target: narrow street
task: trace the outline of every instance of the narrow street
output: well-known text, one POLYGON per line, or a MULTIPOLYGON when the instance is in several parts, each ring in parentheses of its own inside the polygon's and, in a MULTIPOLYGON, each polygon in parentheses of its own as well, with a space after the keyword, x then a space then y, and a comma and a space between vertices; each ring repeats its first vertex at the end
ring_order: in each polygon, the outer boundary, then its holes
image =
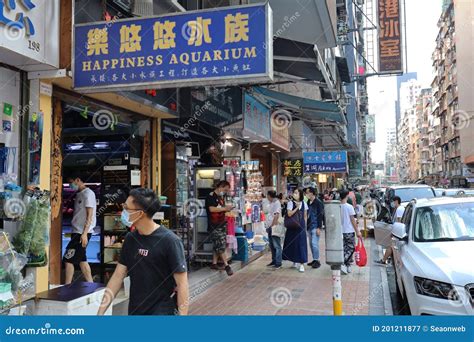
MULTIPOLYGON (((307 268, 303 274, 291 267, 291 263, 286 262, 282 269, 274 271, 265 266, 272 260, 269 252, 262 257, 223 281, 215 285, 198 296, 191 302, 190 315, 332 315, 332 276, 330 267, 325 264, 324 253, 324 238, 321 242, 322 266, 318 269, 307 268)), ((376 281, 380 278, 371 276, 371 273, 380 273, 380 267, 376 266, 371 267, 372 256, 370 252, 374 243, 372 238, 366 238, 365 243, 369 256, 369 261, 366 267, 360 268, 354 265, 352 274, 342 275, 342 289, 343 310, 345 315, 367 315, 375 310, 375 314, 383 314, 383 309, 376 301, 382 297, 381 283, 376 281)))

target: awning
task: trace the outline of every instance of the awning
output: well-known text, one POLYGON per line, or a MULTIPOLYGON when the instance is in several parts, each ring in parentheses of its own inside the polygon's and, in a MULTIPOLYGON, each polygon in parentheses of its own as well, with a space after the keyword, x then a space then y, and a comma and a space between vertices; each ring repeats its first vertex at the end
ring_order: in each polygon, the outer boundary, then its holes
POLYGON ((318 57, 315 51, 314 45, 302 43, 282 38, 276 38, 274 41, 274 71, 283 75, 290 75, 298 77, 304 80, 309 80, 319 82, 324 82, 325 80, 322 73, 319 69, 318 64, 318 57))
POLYGON ((345 118, 338 105, 331 103, 309 99, 287 94, 261 87, 253 87, 254 92, 264 97, 271 106, 282 106, 298 112, 303 120, 314 121, 330 121, 340 123, 344 123, 346 122, 345 118))
POLYGON ((351 81, 347 59, 342 57, 336 57, 336 63, 340 77, 341 77, 342 82, 346 83, 350 83, 351 81))

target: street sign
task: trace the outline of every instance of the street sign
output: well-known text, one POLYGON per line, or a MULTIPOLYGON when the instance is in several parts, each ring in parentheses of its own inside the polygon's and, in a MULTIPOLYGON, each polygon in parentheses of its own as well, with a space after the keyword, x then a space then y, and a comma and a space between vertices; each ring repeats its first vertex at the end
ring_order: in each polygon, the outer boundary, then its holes
POLYGON ((335 173, 333 172, 343 173, 347 172, 347 151, 336 151, 334 152, 304 152, 303 155, 304 169, 304 173, 335 173))
POLYGON ((73 71, 74 89, 84 92, 103 92, 109 90, 131 90, 155 88, 184 87, 210 85, 214 86, 247 83, 259 83, 273 80, 272 13, 268 4, 253 5, 212 9, 201 11, 193 11, 154 17, 135 18, 75 25, 74 32, 74 50, 73 71))

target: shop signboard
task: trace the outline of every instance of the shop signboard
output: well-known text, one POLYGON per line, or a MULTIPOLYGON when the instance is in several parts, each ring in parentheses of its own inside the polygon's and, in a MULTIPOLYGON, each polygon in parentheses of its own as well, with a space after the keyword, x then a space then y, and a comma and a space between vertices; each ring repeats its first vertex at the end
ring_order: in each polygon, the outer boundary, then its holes
POLYGON ((379 40, 378 41, 379 73, 384 74, 403 73, 403 64, 402 41, 400 19, 400 0, 377 0, 378 14, 379 40))
POLYGON ((333 151, 331 152, 304 152, 303 155, 304 169, 304 173, 343 173, 347 172, 347 151, 333 151))
POLYGON ((283 172, 284 176, 289 177, 299 177, 303 175, 303 160, 301 159, 285 159, 287 160, 283 160, 283 172))
POLYGON ((280 148, 285 151, 289 152, 290 148, 289 131, 287 126, 285 127, 280 127, 274 123, 272 119, 271 130, 271 141, 273 145, 280 148))
POLYGON ((204 122, 213 125, 218 125, 229 124, 236 120, 242 114, 243 102, 243 95, 240 87, 227 87, 223 88, 209 87, 191 90, 191 113, 190 118, 204 122))
POLYGON ((362 171, 362 159, 360 154, 358 153, 354 153, 350 152, 349 151, 348 156, 349 177, 362 177, 363 172, 362 171))
POLYGON ((244 96, 243 119, 243 136, 250 141, 261 143, 271 141, 270 109, 254 97, 245 92, 244 96))
POLYGON ((272 13, 269 4, 256 4, 244 6, 219 8, 170 14, 159 16, 121 19, 115 21, 80 24, 74 26, 74 45, 73 78, 74 88, 83 92, 103 92, 107 90, 132 90, 154 88, 187 87, 193 86, 242 84, 267 82, 273 80, 272 13))
POLYGON ((375 123, 375 115, 368 115, 366 118, 366 142, 369 143, 374 143, 376 142, 375 123))
POLYGON ((15 66, 23 70, 30 71, 34 71, 57 68, 59 65, 59 13, 60 0, 26 1, 8 0, 0 0, 0 60, 5 63, 15 66))

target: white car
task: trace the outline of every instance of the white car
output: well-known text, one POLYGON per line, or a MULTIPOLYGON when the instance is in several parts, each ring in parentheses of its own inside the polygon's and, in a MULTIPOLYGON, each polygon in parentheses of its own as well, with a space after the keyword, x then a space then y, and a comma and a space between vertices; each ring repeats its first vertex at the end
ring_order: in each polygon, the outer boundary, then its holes
POLYGON ((393 224, 392 234, 394 237, 392 242, 394 266, 396 274, 397 290, 403 299, 409 306, 412 315, 474 315, 474 197, 452 198, 445 197, 426 200, 411 201, 407 206, 401 223, 393 224))

